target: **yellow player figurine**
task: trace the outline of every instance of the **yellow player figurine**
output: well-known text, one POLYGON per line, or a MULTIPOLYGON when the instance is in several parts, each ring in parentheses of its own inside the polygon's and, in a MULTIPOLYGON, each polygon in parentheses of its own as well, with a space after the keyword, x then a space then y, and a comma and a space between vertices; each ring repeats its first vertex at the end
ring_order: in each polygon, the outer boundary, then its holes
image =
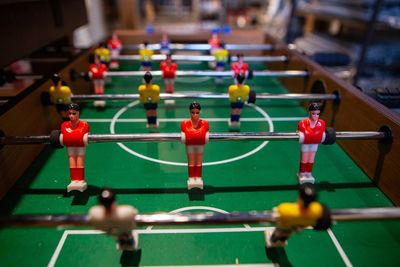
POLYGON ((150 72, 145 72, 144 78, 145 84, 140 85, 138 89, 140 97, 140 102, 144 104, 144 107, 146 111, 147 121, 147 128, 154 129, 158 128, 157 117, 157 110, 159 98, 160 91, 160 87, 158 85, 152 84, 152 76, 150 72))
POLYGON ((230 86, 228 90, 231 109, 231 114, 229 124, 230 130, 239 130, 240 126, 240 117, 242 109, 244 105, 244 102, 248 99, 250 91, 250 87, 249 86, 244 84, 245 76, 242 74, 238 74, 236 78, 236 84, 230 86))
MULTIPOLYGON (((226 64, 229 62, 229 53, 225 48, 225 44, 223 43, 221 43, 218 49, 217 48, 214 52, 215 61, 216 65, 216 71, 224 71, 225 69, 226 64)), ((222 77, 219 77, 215 79, 217 83, 222 83, 223 80, 222 77)))
POLYGON ((307 227, 312 227, 316 230, 326 230, 330 227, 331 223, 330 211, 326 206, 316 201, 317 195, 315 188, 313 184, 306 183, 299 186, 299 198, 297 202, 291 203, 283 203, 274 208, 275 217, 277 218, 276 227, 272 232, 267 230, 266 233, 266 241, 267 247, 282 247, 287 244, 287 240, 294 231, 300 231, 307 227))
POLYGON ((141 70, 144 71, 151 71, 152 69, 152 60, 153 50, 149 49, 148 46, 148 42, 144 42, 143 44, 143 48, 140 49, 139 52, 141 63, 141 70))
POLYGON ((51 103, 56 105, 57 110, 61 116, 63 121, 67 121, 69 120, 68 111, 68 106, 71 102, 71 97, 72 93, 69 87, 65 85, 63 85, 59 74, 58 73, 54 74, 53 74, 52 78, 51 78, 54 85, 50 87, 49 91, 51 103))
POLYGON ((94 52, 100 59, 101 63, 105 64, 108 67, 110 63, 111 58, 110 51, 105 43, 100 43, 98 48, 96 48, 94 52))

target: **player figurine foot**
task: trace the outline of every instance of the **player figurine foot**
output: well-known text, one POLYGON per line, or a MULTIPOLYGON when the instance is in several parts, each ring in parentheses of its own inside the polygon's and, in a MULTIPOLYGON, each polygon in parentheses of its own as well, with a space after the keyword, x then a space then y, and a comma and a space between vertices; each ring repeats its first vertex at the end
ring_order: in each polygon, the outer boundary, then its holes
POLYGON ((269 227, 265 230, 264 234, 265 234, 266 247, 268 248, 277 247, 285 247, 287 244, 287 237, 280 239, 278 237, 276 233, 276 228, 274 228, 269 227))
POLYGON ((203 189, 203 182, 202 178, 196 177, 194 178, 189 178, 187 184, 188 186, 188 190, 192 190, 190 189, 195 188, 203 189))
POLYGON ((240 122, 234 122, 228 121, 229 131, 240 131, 240 122))
POLYGON ((166 106, 167 107, 173 107, 175 104, 175 100, 171 99, 168 99, 164 101, 164 103, 166 106))
POLYGON ((87 182, 83 180, 79 181, 71 181, 71 182, 67 187, 67 192, 74 191, 78 191, 82 192, 86 190, 87 188, 87 182))
POLYGON ((308 183, 314 184, 315 182, 315 178, 310 174, 312 173, 298 173, 297 175, 299 184, 303 184, 308 183))
POLYGON ((106 105, 106 101, 102 100, 97 100, 93 102, 93 106, 97 108, 104 108, 106 105))
POLYGON ((137 231, 133 230, 130 235, 122 235, 118 236, 116 244, 116 248, 119 250, 126 251, 134 251, 138 250, 139 238, 137 231))

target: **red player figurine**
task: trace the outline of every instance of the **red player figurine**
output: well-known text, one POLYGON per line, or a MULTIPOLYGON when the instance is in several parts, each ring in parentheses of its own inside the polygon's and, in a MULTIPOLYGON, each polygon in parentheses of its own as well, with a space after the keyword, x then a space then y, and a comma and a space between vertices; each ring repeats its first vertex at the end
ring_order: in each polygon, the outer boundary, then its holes
POLYGON ((190 104, 189 108, 191 116, 191 119, 189 120, 182 121, 181 126, 181 133, 182 143, 186 144, 187 157, 188 161, 188 168, 189 178, 187 183, 188 185, 188 189, 197 188, 203 189, 202 172, 202 162, 204 146, 208 141, 208 136, 209 126, 208 121, 200 119, 200 113, 201 107, 199 103, 195 102, 190 104))
POLYGON ((111 59, 110 68, 113 69, 117 69, 119 66, 117 59, 122 49, 122 43, 120 39, 118 37, 116 33, 113 33, 107 44, 108 47, 110 51, 111 59))
POLYGON ((87 189, 87 184, 85 180, 84 174, 84 170, 85 148, 88 142, 87 138, 89 131, 89 126, 87 122, 79 120, 80 112, 80 105, 73 103, 71 103, 68 108, 69 117, 70 121, 66 121, 62 123, 61 128, 60 142, 64 146, 66 146, 69 159, 71 182, 67 187, 67 191, 78 190, 82 192, 87 189))
POLYGON ((210 54, 213 55, 213 52, 220 47, 220 41, 217 33, 213 33, 211 37, 208 41, 208 43, 210 46, 210 54))
POLYGON ((309 114, 309 118, 301 120, 298 124, 298 132, 300 136, 299 140, 301 144, 300 169, 298 175, 298 179, 300 184, 307 183, 314 183, 315 179, 311 174, 316 153, 318 148, 318 144, 322 143, 325 139, 325 122, 319 118, 320 112, 320 106, 316 103, 311 103, 308 108, 309 114))
MULTIPOLYGON (((161 71, 162 71, 165 84, 165 92, 170 94, 174 93, 174 82, 176 74, 177 67, 176 63, 172 61, 171 54, 167 54, 166 56, 166 60, 161 62, 160 67, 161 71)), ((166 101, 166 104, 172 104, 175 102, 172 100, 168 100, 170 101, 166 101)))
MULTIPOLYGON (((96 55, 94 58, 94 63, 89 66, 89 76, 93 81, 95 92, 95 94, 104 94, 104 80, 106 75, 107 69, 106 65, 100 62, 100 58, 96 55)), ((105 101, 95 101, 94 104, 96 106, 105 106, 105 101)))
POLYGON ((235 80, 238 74, 242 74, 245 78, 247 74, 249 68, 247 63, 245 63, 243 57, 244 57, 243 54, 238 54, 237 57, 237 61, 231 64, 231 69, 233 72, 235 80))

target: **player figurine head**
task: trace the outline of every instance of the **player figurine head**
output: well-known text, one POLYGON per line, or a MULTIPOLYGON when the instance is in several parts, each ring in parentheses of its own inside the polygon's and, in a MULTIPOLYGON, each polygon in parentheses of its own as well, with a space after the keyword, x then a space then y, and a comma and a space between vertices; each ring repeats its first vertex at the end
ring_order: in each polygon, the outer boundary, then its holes
POLYGON ((149 84, 152 80, 152 74, 150 72, 146 72, 144 76, 144 81, 147 83, 145 84, 149 84))
POLYGON ((75 103, 72 103, 68 105, 68 116, 71 122, 71 123, 75 123, 79 121, 80 111, 80 107, 79 105, 75 103))
POLYGON ((243 83, 245 79, 245 78, 244 74, 239 73, 236 77, 236 79, 238 83, 239 84, 243 84, 243 83))
POLYGON ((116 197, 115 193, 112 189, 106 188, 102 190, 101 190, 100 194, 98 198, 99 203, 105 207, 107 209, 105 210, 110 210, 112 206, 115 202, 116 201, 116 197))
POLYGON ((61 79, 59 74, 58 73, 54 73, 51 78, 52 81, 55 86, 57 86, 61 79))
POLYGON ((302 202, 303 205, 306 209, 312 202, 316 201, 317 197, 317 193, 314 185, 310 183, 304 183, 306 184, 301 184, 299 188, 299 198, 302 202))
POLYGON ((317 121, 319 117, 321 110, 320 104, 313 102, 311 103, 310 104, 308 109, 309 113, 309 119, 312 121, 317 121))

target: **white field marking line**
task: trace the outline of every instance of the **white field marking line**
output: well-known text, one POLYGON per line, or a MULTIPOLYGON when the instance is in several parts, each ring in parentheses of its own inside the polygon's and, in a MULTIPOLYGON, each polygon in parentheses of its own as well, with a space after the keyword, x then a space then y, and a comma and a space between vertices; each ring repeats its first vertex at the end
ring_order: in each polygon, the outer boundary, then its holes
POLYGON ((330 228, 327 231, 331 239, 339 253, 342 258, 342 259, 347 267, 351 267, 353 266, 343 249, 339 242, 336 238, 334 234, 330 228))
POLYGON ((53 254, 48 265, 48 267, 52 267, 54 266, 57 259, 61 251, 64 244, 69 233, 68 229, 66 232, 65 230, 53 254))
MULTIPOLYGON (((118 142, 117 145, 130 154, 143 159, 161 164, 171 165, 178 166, 186 167, 188 162, 179 162, 167 161, 154 158, 146 156, 135 151, 130 148, 124 144, 118 142)), ((224 160, 209 162, 203 162, 203 166, 209 166, 213 165, 224 164, 240 160, 249 156, 256 153, 266 146, 270 141, 263 141, 259 146, 252 150, 244 154, 240 155, 236 157, 230 158, 224 160)), ((110 133, 115 134, 115 124, 119 121, 119 117, 126 111, 140 103, 137 100, 130 103, 119 110, 114 116, 111 121, 109 129, 110 129, 110 133)), ((274 126, 272 121, 268 114, 261 108, 254 104, 246 104, 246 106, 250 106, 260 113, 265 119, 265 121, 268 125, 270 132, 274 132, 274 126)))
POLYGON ((222 209, 217 208, 213 207, 205 206, 187 206, 189 207, 185 207, 173 210, 167 213, 170 214, 174 214, 179 213, 184 211, 195 210, 207 210, 221 213, 225 214, 229 214, 229 212, 222 209))
MULTIPOLYGON (((179 267, 217 267, 233 267, 237 266, 248 267, 270 267, 277 266, 274 264, 270 264, 264 263, 266 264, 261 263, 259 264, 234 264, 216 265, 179 265, 179 267)), ((176 265, 170 265, 154 266, 152 265, 151 267, 171 267, 176 265)), ((142 266, 145 267, 149 267, 151 266, 142 266)))
MULTIPOLYGON (((263 227, 243 228, 208 228, 186 229, 158 229, 154 230, 150 229, 138 230, 134 230, 139 234, 187 234, 210 233, 226 233, 249 232, 264 232, 266 229, 274 227, 263 227)), ((106 234, 105 232, 97 230, 65 230, 59 242, 55 251, 52 256, 50 261, 47 267, 53 267, 57 260, 68 236, 71 235, 89 235, 106 234)))
MULTIPOLYGON (((152 229, 134 230, 139 234, 187 234, 210 233, 225 233, 248 232, 263 232, 268 229, 272 229, 275 227, 259 227, 245 228, 239 227, 241 228, 213 228, 173 229, 152 229)), ((63 234, 53 255, 47 267, 53 267, 55 264, 58 258, 62 248, 69 234, 70 235, 86 235, 105 234, 105 232, 97 230, 66 230, 63 234)), ((330 237, 342 259, 347 267, 351 267, 353 266, 346 255, 330 228, 327 231, 330 237)), ((309 228, 305 229, 313 230, 309 228)))
MULTIPOLYGON (((272 117, 271 120, 274 121, 299 121, 305 118, 306 117, 272 117)), ((144 119, 118 119, 119 124, 120 123, 140 123, 147 122, 147 120, 143 118, 144 119)), ((86 118, 82 118, 82 120, 83 120, 94 123, 109 123, 113 120, 111 119, 104 119, 86 118)), ((180 122, 187 119, 188 118, 158 118, 159 123, 160 122, 180 122)), ((241 118, 240 121, 243 122, 263 122, 268 121, 264 118, 241 118)), ((212 122, 225 122, 229 121, 229 118, 203 118, 205 119, 212 122)))

